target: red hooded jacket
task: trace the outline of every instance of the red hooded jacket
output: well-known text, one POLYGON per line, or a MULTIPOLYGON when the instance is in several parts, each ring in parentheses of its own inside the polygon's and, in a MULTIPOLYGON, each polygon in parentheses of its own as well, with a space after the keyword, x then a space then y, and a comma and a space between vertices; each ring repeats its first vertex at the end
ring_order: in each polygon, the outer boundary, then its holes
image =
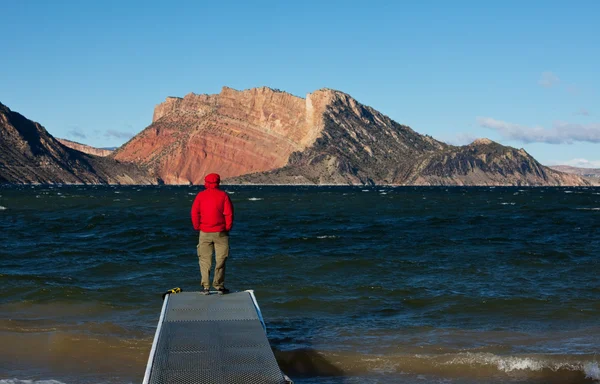
POLYGON ((227 193, 219 188, 220 180, 220 175, 212 173, 205 177, 205 190, 198 193, 193 203, 191 211, 191 217, 194 229, 206 232, 213 232, 230 231, 233 223, 233 206, 227 193))

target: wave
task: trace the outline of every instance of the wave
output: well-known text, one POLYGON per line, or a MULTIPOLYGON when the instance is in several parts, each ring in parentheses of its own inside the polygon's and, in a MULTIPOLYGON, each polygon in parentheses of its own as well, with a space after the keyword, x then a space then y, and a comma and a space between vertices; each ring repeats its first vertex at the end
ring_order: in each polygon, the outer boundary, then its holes
POLYGON ((7 208, 3 206, 0 206, 0 211, 6 210, 7 208))
POLYGON ((501 356, 489 353, 476 353, 466 352, 454 357, 443 364, 450 366, 468 366, 476 369, 479 367, 492 367, 503 373, 509 373, 519 371, 540 372, 546 370, 557 372, 562 370, 573 371, 580 371, 585 374, 587 378, 600 380, 599 368, 598 361, 593 360, 596 356, 590 356, 590 360, 579 360, 570 355, 561 356, 547 355, 535 356, 501 356))
POLYGON ((597 355, 513 355, 503 356, 490 353, 477 353, 469 352, 438 355, 372 355, 343 352, 320 351, 308 348, 286 351, 274 351, 280 367, 290 376, 353 376, 377 373, 431 375, 449 379, 454 378, 477 379, 483 382, 494 382, 517 379, 526 381, 530 380, 551 383, 591 383, 600 381, 600 368, 597 355))
POLYGON ((259 201, 264 199, 262 198, 252 197, 247 199, 250 201, 259 201))

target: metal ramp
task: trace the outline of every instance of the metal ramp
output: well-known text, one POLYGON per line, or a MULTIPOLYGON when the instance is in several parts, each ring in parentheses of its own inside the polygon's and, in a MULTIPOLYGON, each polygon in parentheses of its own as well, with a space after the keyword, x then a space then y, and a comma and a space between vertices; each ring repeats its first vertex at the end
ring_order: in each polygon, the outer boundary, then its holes
POLYGON ((185 292, 167 295, 164 301, 161 315, 151 350, 143 384, 246 384, 250 383, 283 384, 290 382, 279 368, 267 338, 263 319, 252 290, 224 295, 211 294, 207 296, 197 292, 185 292))

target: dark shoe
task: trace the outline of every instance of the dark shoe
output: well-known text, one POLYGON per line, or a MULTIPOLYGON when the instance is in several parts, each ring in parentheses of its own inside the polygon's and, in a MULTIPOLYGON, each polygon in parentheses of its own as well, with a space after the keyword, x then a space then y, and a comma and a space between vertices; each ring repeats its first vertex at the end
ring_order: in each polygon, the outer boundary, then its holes
POLYGON ((200 292, 204 295, 209 295, 210 293, 209 288, 206 288, 206 287, 200 292))
POLYGON ((220 288, 217 288, 217 290, 218 294, 222 295, 224 294, 228 294, 230 292, 229 289, 228 289, 224 287, 220 288))

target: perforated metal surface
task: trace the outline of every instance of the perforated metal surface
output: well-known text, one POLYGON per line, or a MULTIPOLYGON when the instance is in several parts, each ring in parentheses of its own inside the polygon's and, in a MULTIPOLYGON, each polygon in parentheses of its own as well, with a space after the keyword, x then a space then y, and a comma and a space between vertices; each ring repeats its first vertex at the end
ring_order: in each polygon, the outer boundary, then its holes
POLYGON ((149 381, 153 384, 177 384, 181 383, 214 384, 234 384, 263 383, 284 384, 285 380, 278 366, 250 295, 247 291, 225 295, 212 295, 206 296, 193 292, 184 292, 179 294, 170 296, 159 336, 149 381))

